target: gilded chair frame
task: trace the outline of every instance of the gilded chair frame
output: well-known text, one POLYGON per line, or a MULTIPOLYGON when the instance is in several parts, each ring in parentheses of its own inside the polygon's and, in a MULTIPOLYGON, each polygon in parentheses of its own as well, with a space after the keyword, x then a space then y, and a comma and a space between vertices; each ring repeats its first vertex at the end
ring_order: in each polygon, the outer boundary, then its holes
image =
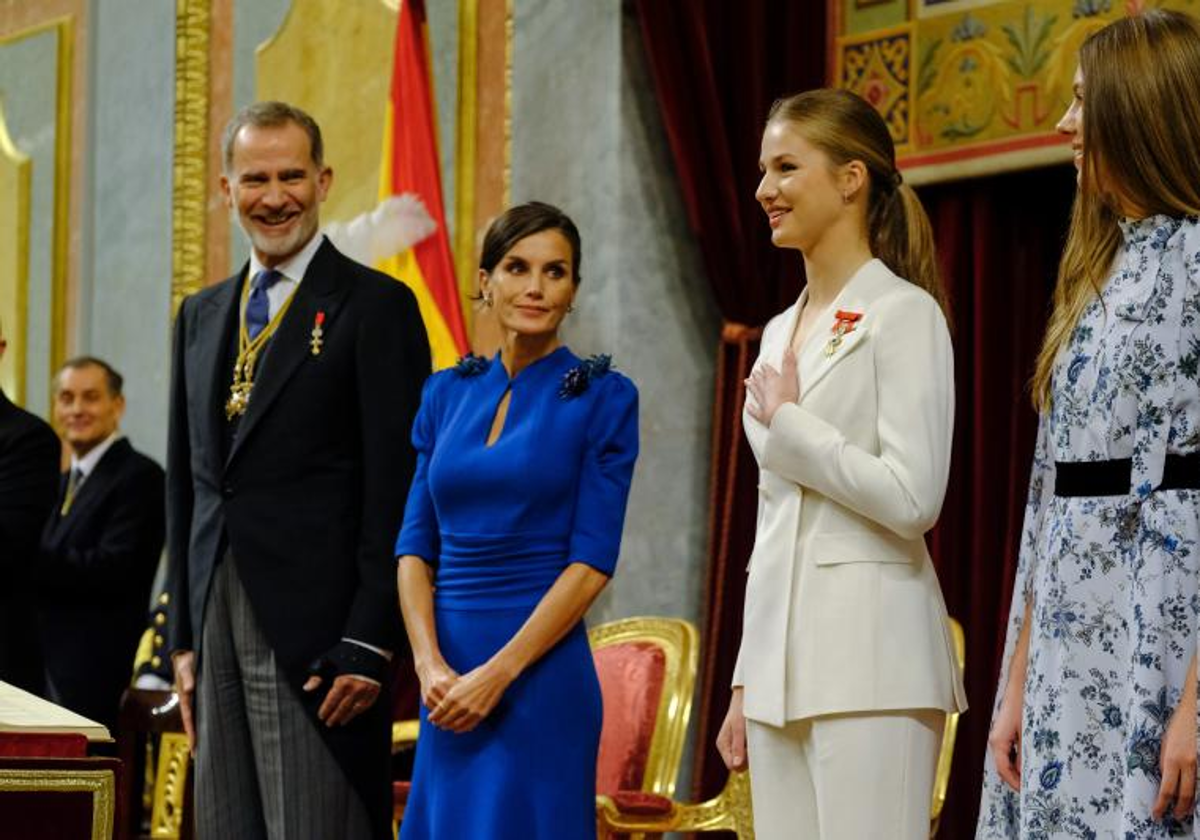
MULTIPOLYGON (((930 838, 936 837, 944 807, 951 773, 951 767, 960 713, 953 712, 946 715, 932 796, 930 838)), ((947 617, 947 623, 953 645, 956 664, 960 678, 965 671, 965 635, 961 625, 955 618, 947 617)))
POLYGON ((175 732, 164 732, 161 736, 150 821, 150 837, 154 840, 177 840, 181 836, 187 780, 189 770, 190 750, 186 734, 175 732))
MULTIPOLYGON (((630 834, 673 832, 734 831, 741 840, 753 840, 754 833, 748 772, 730 773, 725 788, 714 798, 695 804, 673 802, 669 813, 659 816, 644 816, 622 813, 609 796, 598 796, 598 823, 602 837, 607 832, 630 834)), ((954 712, 946 715, 931 802, 929 838, 934 838, 938 831, 947 793, 960 713, 954 712)), ((953 646, 956 666, 961 677, 965 670, 965 638, 961 623, 948 616, 947 625, 953 646)))
POLYGON ((724 788, 716 797, 694 804, 673 802, 670 813, 662 816, 646 817, 622 813, 609 796, 597 796, 598 823, 601 837, 613 834, 641 836, 669 832, 702 832, 729 831, 735 833, 739 840, 755 840, 752 813, 749 771, 730 772, 724 788))
POLYGON ((665 658, 661 697, 642 784, 642 790, 670 797, 674 795, 689 720, 698 665, 698 634, 694 625, 683 619, 659 617, 638 616, 613 621, 590 628, 588 635, 593 652, 615 645, 636 642, 651 642, 663 651, 665 658))

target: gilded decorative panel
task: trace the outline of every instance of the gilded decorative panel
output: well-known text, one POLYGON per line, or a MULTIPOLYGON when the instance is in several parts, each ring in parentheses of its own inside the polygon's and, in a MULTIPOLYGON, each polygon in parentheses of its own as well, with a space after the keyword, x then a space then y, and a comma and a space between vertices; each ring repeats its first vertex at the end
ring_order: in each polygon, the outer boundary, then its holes
POLYGON ((912 93, 910 81, 911 71, 912 33, 910 27, 904 26, 862 38, 846 39, 839 53, 839 82, 841 86, 856 92, 879 110, 888 126, 893 140, 899 148, 910 143, 910 120, 912 93))
POLYGON ((0 194, 0 310, 9 346, 7 357, 0 366, 0 381, 7 392, 35 413, 48 413, 50 377, 65 353, 65 291, 68 266, 71 127, 71 76, 73 20, 66 16, 0 37, 0 100, 3 104, 3 137, 0 141, 0 168, 5 169, 0 194))
POLYGON ((113 769, 76 769, 74 761, 64 761, 65 768, 26 769, 16 768, 0 768, 0 794, 9 792, 27 795, 33 793, 50 794, 77 793, 91 795, 91 825, 86 840, 106 840, 113 837, 117 793, 116 778, 113 769))
POLYGON ((257 98, 290 101, 308 110, 321 125, 326 147, 326 159, 335 168, 335 184, 321 213, 323 221, 348 220, 377 206, 385 108, 389 93, 398 0, 360 0, 332 3, 322 0, 294 0, 280 31, 257 50, 256 71, 257 98))
POLYGON ((842 0, 845 26, 843 31, 847 34, 861 34, 895 26, 906 22, 908 15, 908 0, 842 0))
POLYGON ((31 163, 29 157, 18 150, 10 138, 5 119, 3 103, 0 99, 0 331, 9 344, 8 352, 0 360, 0 389, 13 400, 23 404, 25 400, 25 377, 26 311, 28 292, 28 281, 31 163))
MULTIPOLYGON (((859 0, 831 0, 837 35, 834 51, 837 61, 835 84, 858 92, 882 112, 898 145, 899 164, 912 184, 1004 171, 1070 160, 1070 149, 1054 127, 1069 102, 1079 47, 1086 37, 1107 23, 1146 4, 1137 0, 910 0, 904 24, 863 32, 858 24, 869 9, 853 13, 846 6, 859 0)), ((1163 0, 1162 6, 1200 12, 1198 0, 1163 0)))

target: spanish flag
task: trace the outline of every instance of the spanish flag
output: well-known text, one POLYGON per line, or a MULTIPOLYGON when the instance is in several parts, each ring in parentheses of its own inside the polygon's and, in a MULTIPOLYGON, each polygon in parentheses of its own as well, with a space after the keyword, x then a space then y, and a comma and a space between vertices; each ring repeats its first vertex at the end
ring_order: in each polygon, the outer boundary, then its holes
POLYGON ((416 295, 429 338, 435 370, 452 365, 469 348, 446 226, 438 157, 424 4, 423 0, 401 0, 395 41, 393 74, 385 121, 380 187, 380 200, 406 193, 417 195, 438 227, 436 232, 397 256, 386 259, 379 268, 406 283, 416 295))

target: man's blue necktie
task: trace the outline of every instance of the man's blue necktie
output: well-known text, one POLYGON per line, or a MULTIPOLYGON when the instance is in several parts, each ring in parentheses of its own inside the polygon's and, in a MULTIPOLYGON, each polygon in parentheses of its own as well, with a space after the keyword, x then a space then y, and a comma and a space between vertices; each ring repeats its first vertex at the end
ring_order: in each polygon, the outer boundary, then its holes
POLYGON ((245 314, 245 323, 250 340, 254 340, 269 323, 269 301, 267 291, 278 281, 284 277, 281 273, 272 269, 264 269, 257 274, 252 282, 252 290, 246 305, 245 314))

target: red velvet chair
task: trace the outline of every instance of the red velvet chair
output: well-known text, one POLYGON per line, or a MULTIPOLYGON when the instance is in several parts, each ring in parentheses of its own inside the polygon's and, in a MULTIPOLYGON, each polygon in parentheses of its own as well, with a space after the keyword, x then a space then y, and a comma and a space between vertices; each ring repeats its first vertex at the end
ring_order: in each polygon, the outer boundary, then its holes
MULTIPOLYGON (((753 840, 754 835, 748 772, 730 774, 722 792, 712 799, 698 803, 681 803, 662 797, 644 796, 640 802, 630 802, 618 797, 598 797, 600 836, 614 832, 633 833, 732 831, 742 840, 753 840)), ((954 713, 946 716, 930 811, 930 838, 936 837, 944 807, 951 769, 951 764, 960 714, 954 713)), ((948 621, 960 675, 965 670, 965 639, 961 625, 951 617, 948 621)))
POLYGON ((631 809, 654 807, 657 801, 674 795, 691 706, 698 660, 698 642, 695 627, 682 619, 634 617, 599 625, 589 631, 603 698, 604 717, 597 770, 597 794, 631 809))
MULTIPOLYGON (((628 808, 656 808, 674 793, 690 712, 698 659, 697 631, 693 625, 681 619, 634 617, 599 625, 588 631, 603 696, 604 715, 597 771, 598 815, 605 802, 619 802, 628 808)), ((410 747, 416 742, 416 721, 400 721, 393 726, 393 751, 410 747)), ((409 782, 395 782, 395 821, 401 821, 409 792, 409 782)))

